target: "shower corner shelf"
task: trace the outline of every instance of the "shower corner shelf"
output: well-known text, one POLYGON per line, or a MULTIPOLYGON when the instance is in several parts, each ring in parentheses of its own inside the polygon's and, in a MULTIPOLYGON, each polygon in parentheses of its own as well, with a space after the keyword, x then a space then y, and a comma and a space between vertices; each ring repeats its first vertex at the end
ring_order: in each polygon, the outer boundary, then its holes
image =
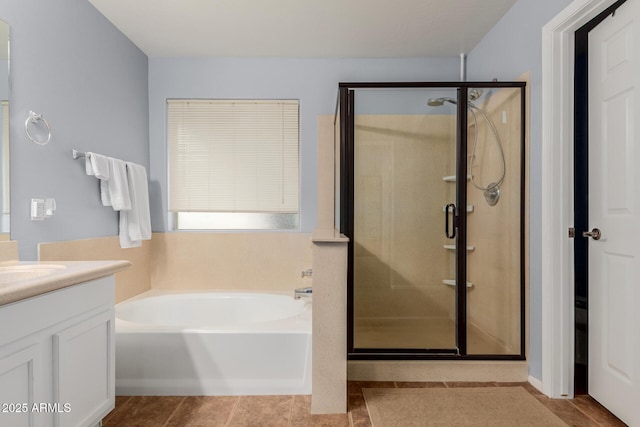
MULTIPOLYGON (((443 181, 448 182, 456 182, 456 175, 452 175, 450 176, 444 176, 442 179, 443 181)), ((467 175, 467 180, 469 180, 471 179, 471 175, 467 175)))
MULTIPOLYGON (((444 248, 450 250, 454 250, 456 249, 456 245, 443 245, 444 248)), ((466 248, 467 251, 473 251, 475 250, 475 246, 469 245, 466 248)))
MULTIPOLYGON (((455 279, 445 279, 441 282, 445 285, 455 287, 456 283, 455 284, 455 279)), ((471 288, 474 286, 473 283, 469 282, 466 282, 467 288, 471 288)))

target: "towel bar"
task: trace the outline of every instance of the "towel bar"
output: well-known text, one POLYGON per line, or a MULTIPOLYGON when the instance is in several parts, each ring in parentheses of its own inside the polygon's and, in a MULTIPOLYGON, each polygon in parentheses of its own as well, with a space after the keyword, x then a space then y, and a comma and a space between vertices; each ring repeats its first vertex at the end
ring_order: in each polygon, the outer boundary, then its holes
POLYGON ((79 159, 77 158, 87 157, 87 153, 81 152, 75 149, 72 149, 72 155, 73 159, 79 159))

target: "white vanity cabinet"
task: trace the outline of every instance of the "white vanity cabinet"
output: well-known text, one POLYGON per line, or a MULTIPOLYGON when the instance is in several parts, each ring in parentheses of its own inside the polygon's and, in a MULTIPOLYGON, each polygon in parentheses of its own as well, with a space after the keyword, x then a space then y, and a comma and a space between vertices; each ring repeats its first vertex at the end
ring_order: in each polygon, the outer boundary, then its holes
POLYGON ((0 306, 0 426, 68 427, 96 425, 115 405, 114 298, 114 279, 112 275, 91 280, 0 306))

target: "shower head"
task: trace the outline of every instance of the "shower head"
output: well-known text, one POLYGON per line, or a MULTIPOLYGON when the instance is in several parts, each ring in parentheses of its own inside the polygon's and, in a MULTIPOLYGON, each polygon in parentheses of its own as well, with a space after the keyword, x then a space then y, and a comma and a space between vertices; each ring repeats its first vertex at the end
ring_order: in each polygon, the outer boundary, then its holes
POLYGON ((429 98, 427 102, 428 107, 429 106, 436 107, 441 106, 446 102, 451 102, 449 103, 455 104, 457 103, 454 99, 450 98, 443 97, 441 98, 429 98))
POLYGON ((468 98, 470 101, 474 101, 481 97, 482 95, 484 90, 476 88, 470 88, 468 92, 468 98))

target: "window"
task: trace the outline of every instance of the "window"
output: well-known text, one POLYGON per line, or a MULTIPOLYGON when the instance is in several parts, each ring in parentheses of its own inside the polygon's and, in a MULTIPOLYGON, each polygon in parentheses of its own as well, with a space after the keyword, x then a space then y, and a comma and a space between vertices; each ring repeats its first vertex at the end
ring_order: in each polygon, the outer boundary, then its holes
POLYGON ((298 229, 299 222, 299 102, 294 100, 168 100, 169 190, 169 210, 176 214, 175 229, 298 229))

